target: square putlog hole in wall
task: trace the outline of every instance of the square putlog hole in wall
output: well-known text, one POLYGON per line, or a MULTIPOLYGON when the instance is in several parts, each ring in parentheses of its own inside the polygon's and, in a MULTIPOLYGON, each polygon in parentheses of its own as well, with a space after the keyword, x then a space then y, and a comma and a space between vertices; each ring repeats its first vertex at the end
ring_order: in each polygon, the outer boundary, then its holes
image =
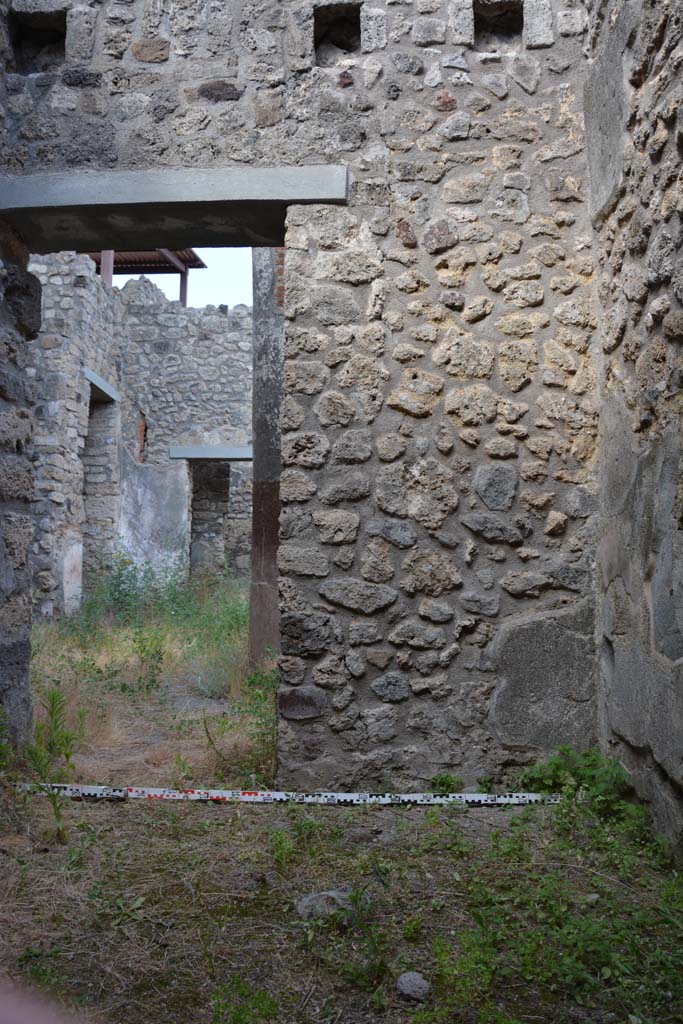
POLYGON ((361 3, 333 3, 316 7, 314 11, 314 41, 316 57, 316 65, 322 67, 334 67, 342 58, 361 51, 361 3))
POLYGON ((57 70, 65 63, 66 22, 67 14, 65 9, 11 12, 9 19, 9 32, 15 73, 26 75, 57 70))
POLYGON ((475 37, 475 47, 482 51, 493 51, 505 46, 520 45, 524 23, 523 8, 523 0, 474 0, 473 4, 475 37))

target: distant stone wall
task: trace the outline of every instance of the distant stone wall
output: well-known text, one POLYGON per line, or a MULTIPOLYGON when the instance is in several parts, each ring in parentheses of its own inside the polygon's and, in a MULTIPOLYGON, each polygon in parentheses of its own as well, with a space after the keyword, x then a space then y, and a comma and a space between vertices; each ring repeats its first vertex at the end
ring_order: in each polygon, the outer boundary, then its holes
MULTIPOLYGON (((37 611, 44 616, 78 609, 83 589, 117 548, 126 548, 138 561, 165 562, 175 558, 190 563, 191 476, 187 462, 171 463, 168 446, 177 443, 246 443, 250 440, 251 322, 247 308, 194 310, 169 302, 149 281, 131 282, 121 291, 104 286, 88 257, 64 253, 32 260, 31 267, 42 283, 42 330, 29 347, 29 369, 37 394, 34 468, 36 481, 33 577, 37 611), (88 368, 121 393, 121 402, 104 401, 85 376, 88 368)), ((249 478, 230 498, 235 520, 223 524, 224 558, 240 573, 248 573, 250 497, 249 478)))
POLYGON ((659 824, 683 850, 683 468, 681 453, 683 413, 683 161, 683 8, 676 2, 620 0, 598 6, 592 25, 593 66, 585 98, 597 259, 600 270, 600 337, 604 363, 601 396, 601 502, 605 523, 598 551, 600 593, 600 737, 604 747, 625 761, 642 796, 652 801, 659 824))
MULTIPOLYGON (((116 389, 119 385, 120 357, 117 323, 118 303, 96 275, 94 265, 88 257, 69 252, 57 255, 33 257, 30 266, 42 285, 42 320, 40 332, 29 348, 29 372, 34 383, 36 396, 34 476, 35 480, 34 512, 36 527, 32 562, 36 612, 48 617, 57 611, 73 612, 80 606, 84 549, 84 499, 83 452, 88 434, 91 388, 85 374, 86 367, 116 389)), ((117 518, 115 502, 106 510, 92 501, 90 506, 91 518, 87 541, 87 553, 93 570, 99 558, 106 560, 115 545, 117 518)), ((117 486, 119 459, 116 434, 109 435, 109 445, 103 436, 101 451, 89 455, 100 460, 100 485, 106 482, 110 491, 117 486)))
MULTIPOLYGON (((123 437, 130 456, 150 466, 168 465, 170 445, 210 446, 225 443, 245 445, 251 444, 252 374, 252 311, 245 306, 195 309, 168 303, 162 292, 147 280, 128 282, 119 295, 125 309, 122 342, 123 437), (147 419, 144 452, 140 453, 140 411, 147 419)), ((232 467, 230 474, 229 510, 218 546, 216 568, 228 566, 240 575, 248 574, 251 537, 251 468, 244 464, 232 467)))

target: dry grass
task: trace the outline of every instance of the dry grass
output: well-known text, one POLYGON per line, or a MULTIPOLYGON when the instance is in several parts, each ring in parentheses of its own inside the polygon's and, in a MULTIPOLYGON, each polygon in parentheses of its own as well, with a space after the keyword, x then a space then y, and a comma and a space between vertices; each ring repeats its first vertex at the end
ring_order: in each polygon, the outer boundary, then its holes
MULTIPOLYGON (((595 754, 539 769, 556 786, 571 765, 586 799, 538 809, 357 808, 131 803, 68 804, 64 809, 66 841, 58 844, 48 802, 40 797, 18 797, 11 777, 0 762, 0 973, 43 989, 85 1021, 116 1024, 538 1024, 683 1024, 683 885, 650 833, 644 813, 622 798, 619 771, 595 754), (333 888, 351 893, 353 912, 323 921, 302 921, 294 906, 300 896, 333 888), (419 970, 432 982, 433 994, 424 1007, 409 1006, 398 996, 394 980, 405 970, 419 970)), ((168 587, 149 596, 124 572, 122 586, 111 588, 80 620, 40 630, 33 668, 37 695, 59 688, 67 698, 69 724, 78 735, 74 762, 77 779, 92 783, 232 786, 273 781, 275 741, 274 675, 244 675, 246 602, 230 581, 209 581, 196 588, 168 587)))
POLYGON ((673 877, 643 861, 636 879, 587 854, 583 839, 559 840, 552 810, 525 812, 490 809, 437 811, 411 808, 365 809, 148 804, 70 805, 66 810, 71 838, 68 848, 43 839, 50 825, 46 804, 35 799, 16 816, 0 846, 0 963, 4 971, 48 991, 86 1020, 119 1024, 247 1024, 273 1019, 280 1024, 405 1024, 409 1021, 476 1024, 660 1022, 681 1020, 681 987, 644 1016, 635 976, 619 987, 599 978, 605 949, 583 955, 588 969, 598 976, 597 988, 583 988, 545 980, 528 962, 531 938, 555 942, 551 919, 544 925, 540 907, 549 906, 548 885, 568 885, 572 896, 562 916, 586 924, 598 918, 607 926, 606 943, 624 946, 623 924, 642 931, 632 937, 644 972, 650 969, 643 957, 659 941, 663 955, 677 941, 658 908, 673 877), (345 922, 303 923, 293 905, 303 894, 342 887, 355 891, 357 912, 345 922), (419 1012, 401 1001, 393 983, 399 972, 418 969, 435 984, 435 998, 419 1012), (512 905, 519 928, 504 950, 496 951, 495 929, 507 919, 512 905), (274 1016, 262 1016, 257 1010, 267 996, 278 1004, 274 1016), (493 937, 473 949, 484 917, 493 937), (241 995, 228 985, 237 974, 247 986, 241 995), (498 984, 486 980, 499 969, 498 984))
POLYGON ((50 688, 57 686, 66 698, 68 723, 77 738, 74 766, 76 780, 93 784, 139 784, 164 786, 252 784, 254 774, 264 783, 273 770, 274 711, 272 674, 249 675, 247 602, 244 588, 229 579, 209 578, 139 593, 141 584, 135 576, 122 597, 106 590, 93 598, 78 618, 59 623, 43 623, 36 628, 32 675, 36 705, 50 688))

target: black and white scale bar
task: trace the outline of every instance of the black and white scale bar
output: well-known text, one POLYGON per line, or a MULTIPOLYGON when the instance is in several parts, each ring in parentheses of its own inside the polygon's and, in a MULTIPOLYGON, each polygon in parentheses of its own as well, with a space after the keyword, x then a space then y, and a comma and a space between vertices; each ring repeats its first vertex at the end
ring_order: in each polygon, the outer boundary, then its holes
POLYGON ((198 789, 179 790, 145 787, 118 787, 39 783, 24 785, 23 790, 39 795, 59 794, 69 799, 103 801, 148 800, 155 801, 263 804, 288 803, 323 805, 367 805, 376 806, 409 805, 425 806, 434 805, 457 805, 475 807, 545 804, 559 804, 560 796, 535 793, 506 793, 502 794, 462 793, 445 794, 421 793, 316 792, 308 793, 277 791, 198 789))

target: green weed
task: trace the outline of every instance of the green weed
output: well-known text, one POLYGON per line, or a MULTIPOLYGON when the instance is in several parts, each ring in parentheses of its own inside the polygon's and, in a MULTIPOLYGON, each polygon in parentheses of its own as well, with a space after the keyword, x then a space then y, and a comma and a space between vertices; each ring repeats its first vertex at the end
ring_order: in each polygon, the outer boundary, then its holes
POLYGON ((279 1006, 276 1000, 264 991, 258 989, 252 992, 248 984, 240 976, 233 976, 227 983, 215 987, 212 996, 212 1013, 211 1024, 258 1024, 262 1022, 274 1020, 279 1012, 279 1006))
POLYGON ((220 745, 223 740, 236 736, 248 741, 249 750, 241 760, 245 786, 271 785, 275 774, 277 750, 277 722, 275 704, 279 677, 276 670, 266 671, 257 670, 248 676, 243 684, 241 696, 232 702, 230 715, 211 724, 204 716, 204 728, 208 744, 215 754, 219 762, 228 765, 220 745))
POLYGON ((294 838, 288 830, 282 829, 275 829, 271 835, 271 850, 274 862, 281 874, 285 873, 296 852, 297 847, 294 838))
POLYGON ((138 686, 143 693, 148 694, 159 687, 161 679, 164 659, 164 638, 158 630, 137 626, 132 637, 132 648, 138 660, 138 686))
POLYGON ((405 940, 409 942, 417 942, 421 940, 425 929, 423 915, 413 915, 408 917, 403 926, 402 933, 405 940))
POLYGON ((459 792, 464 788, 464 781, 460 777, 447 773, 441 773, 434 776, 431 781, 432 792, 441 795, 447 795, 459 792))
POLYGON ((72 758, 75 740, 75 734, 68 728, 66 720, 66 702, 64 694, 56 687, 51 687, 43 696, 41 703, 45 716, 44 720, 36 724, 34 742, 26 747, 26 758, 38 781, 37 788, 45 792, 52 807, 55 823, 57 841, 67 843, 68 837, 62 814, 65 798, 58 792, 53 791, 50 787, 64 781, 65 774, 69 773, 72 767, 72 758))

